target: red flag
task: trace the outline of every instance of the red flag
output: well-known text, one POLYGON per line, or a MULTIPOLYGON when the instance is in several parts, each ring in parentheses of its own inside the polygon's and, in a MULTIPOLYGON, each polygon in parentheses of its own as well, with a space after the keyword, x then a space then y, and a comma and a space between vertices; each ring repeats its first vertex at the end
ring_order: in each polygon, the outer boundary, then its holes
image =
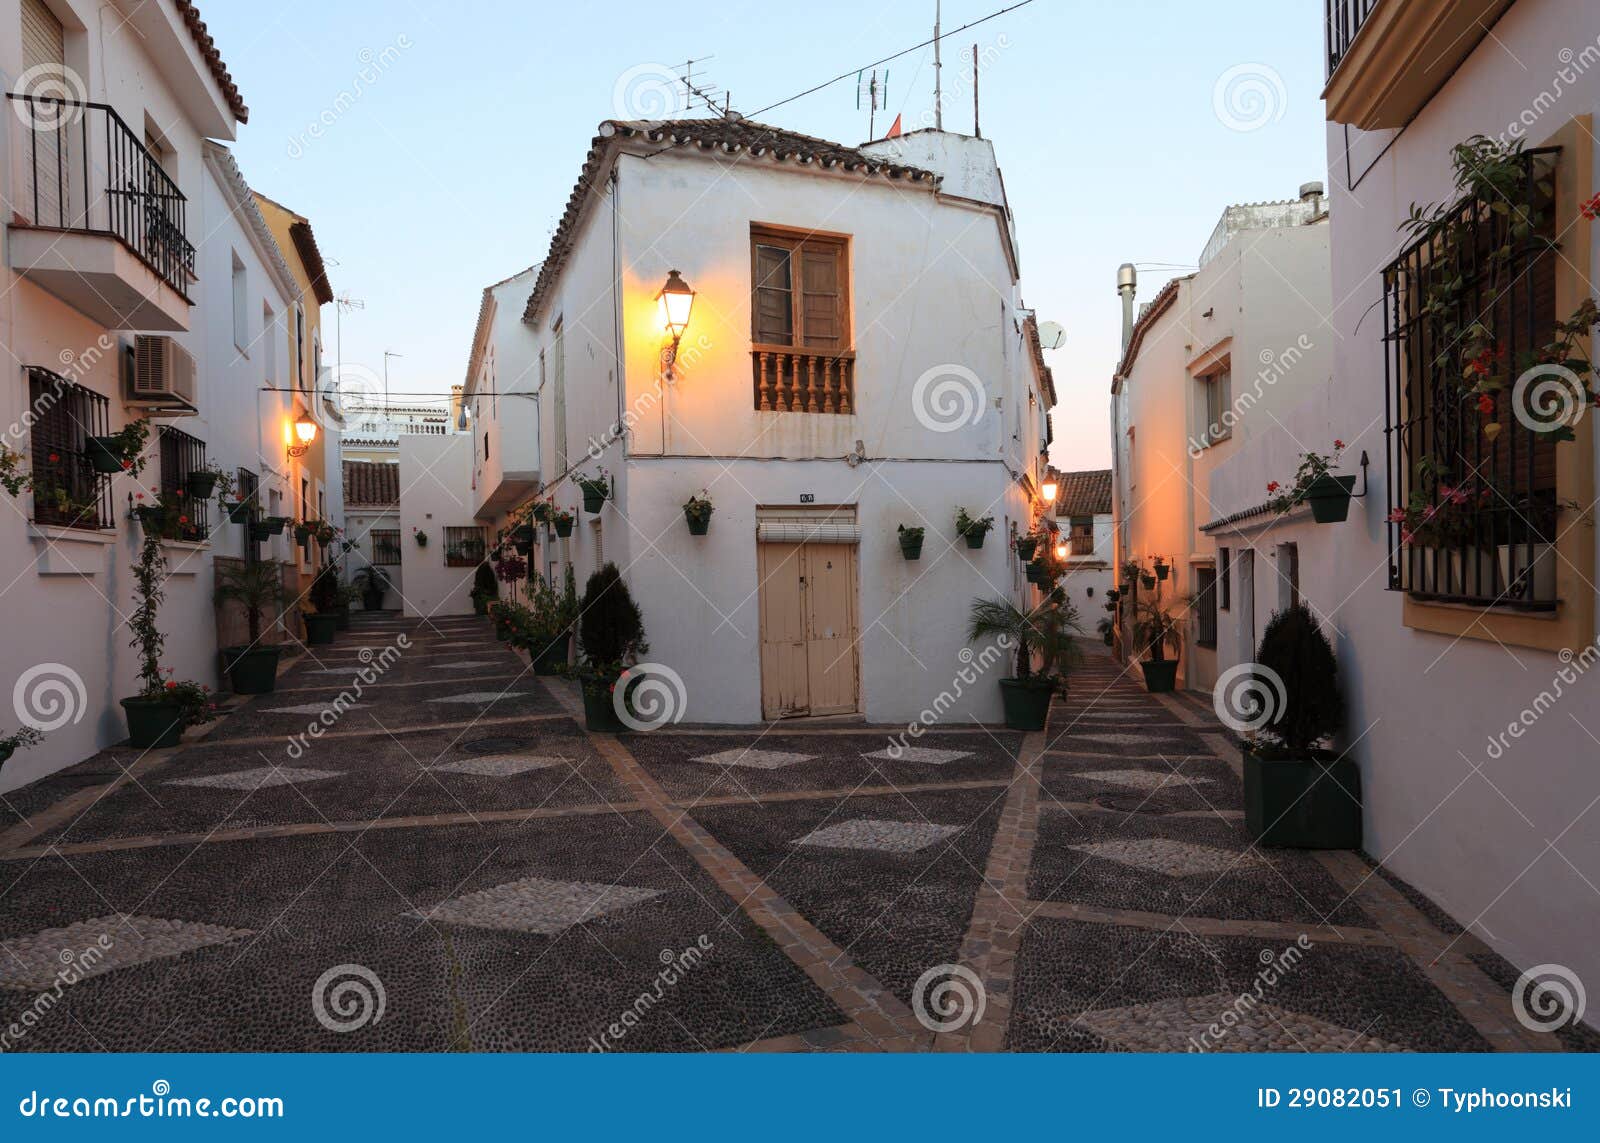
POLYGON ((898 113, 896 118, 888 132, 885 138, 892 138, 900 136, 902 132, 902 117, 898 113))

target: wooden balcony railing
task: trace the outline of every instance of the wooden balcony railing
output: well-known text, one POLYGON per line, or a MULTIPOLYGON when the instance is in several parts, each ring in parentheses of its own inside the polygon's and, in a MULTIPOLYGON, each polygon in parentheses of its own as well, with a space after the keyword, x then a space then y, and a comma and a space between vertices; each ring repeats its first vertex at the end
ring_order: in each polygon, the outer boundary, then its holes
POLYGON ((1069 554, 1073 556, 1089 556, 1094 554, 1095 547, 1093 535, 1072 535, 1070 539, 1070 547, 1069 554))
POLYGON ((756 344, 752 350, 755 409, 762 411, 849 414, 854 411, 854 352, 841 353, 807 348, 756 344))

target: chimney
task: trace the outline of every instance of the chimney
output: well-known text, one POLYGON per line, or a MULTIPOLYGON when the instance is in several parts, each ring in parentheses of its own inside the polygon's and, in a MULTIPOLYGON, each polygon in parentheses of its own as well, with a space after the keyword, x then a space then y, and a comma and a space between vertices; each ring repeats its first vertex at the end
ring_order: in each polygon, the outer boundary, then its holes
POLYGON ((1122 348, 1125 354, 1131 338, 1134 321, 1134 309, 1136 289, 1136 270, 1132 263, 1124 263, 1119 268, 1117 274, 1117 290, 1122 302, 1122 348))
POLYGON ((1325 194, 1325 188, 1323 183, 1319 181, 1311 181, 1301 185, 1299 189, 1299 200, 1310 203, 1314 213, 1320 214, 1323 209, 1322 201, 1325 194))

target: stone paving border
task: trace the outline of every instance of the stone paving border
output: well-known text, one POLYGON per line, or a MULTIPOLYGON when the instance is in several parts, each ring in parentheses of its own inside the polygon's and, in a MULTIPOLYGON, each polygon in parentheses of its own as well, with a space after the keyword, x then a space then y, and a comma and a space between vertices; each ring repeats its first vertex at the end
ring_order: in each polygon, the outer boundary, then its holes
MULTIPOLYGON (((788 957, 808 975, 853 1022, 844 1028, 814 1030, 791 1038, 796 1045, 772 1050, 834 1049, 843 1050, 915 1050, 925 1047, 930 1038, 911 1013, 884 985, 854 963, 852 959, 720 843, 667 794, 615 735, 590 732, 590 742, 613 766, 620 785, 637 794, 637 800, 737 904, 744 913, 772 937, 788 957)), ((541 677, 542 684, 576 718, 582 718, 582 704, 575 685, 541 677)))

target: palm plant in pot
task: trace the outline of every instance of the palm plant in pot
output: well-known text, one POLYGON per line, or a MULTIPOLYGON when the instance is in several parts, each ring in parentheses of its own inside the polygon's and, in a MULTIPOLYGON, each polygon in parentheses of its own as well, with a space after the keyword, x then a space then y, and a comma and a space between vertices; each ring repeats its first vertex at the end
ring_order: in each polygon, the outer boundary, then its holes
POLYGON ((475 615, 488 615, 489 602, 499 599, 498 584, 496 576, 496 568, 485 560, 477 566, 474 575, 474 585, 470 593, 475 615))
POLYGON ((1170 692, 1174 689, 1179 656, 1183 648, 1182 612, 1174 612, 1157 597, 1136 602, 1132 634, 1135 647, 1143 650, 1149 657, 1140 663, 1148 691, 1152 693, 1170 692), (1166 651, 1171 648, 1174 658, 1166 659, 1166 651))
POLYGON ((311 645, 326 645, 334 642, 337 624, 338 573, 336 564, 330 561, 322 565, 313 578, 308 597, 315 611, 303 614, 307 643, 311 645))
POLYGON ((352 587, 361 593, 365 611, 377 611, 382 609, 384 598, 391 585, 390 577, 382 568, 375 565, 367 565, 356 572, 352 579, 352 587))
POLYGON ((176 746, 185 727, 209 721, 215 716, 209 690, 199 683, 171 678, 172 670, 161 668, 160 659, 165 640, 157 625, 167 568, 159 532, 148 529, 143 540, 139 562, 134 567, 136 605, 128 623, 133 635, 130 645, 139 651, 141 691, 135 696, 121 700, 130 731, 129 745, 141 749, 176 746))
POLYGON ((1081 629, 1074 605, 1049 598, 1025 612, 1003 597, 989 600, 973 599, 969 613, 968 636, 970 643, 994 637, 1015 654, 1015 677, 999 679, 1006 724, 1009 728, 1036 732, 1045 728, 1051 699, 1057 688, 1062 687, 1082 654, 1072 635, 1081 629), (1041 656, 1041 670, 1035 673, 1032 662, 1036 651, 1041 656))
POLYGON ((1243 772, 1247 827, 1262 845, 1304 848, 1360 848, 1362 834, 1360 773, 1354 760, 1324 748, 1343 725, 1344 707, 1332 645, 1304 603, 1276 613, 1269 621, 1256 656, 1255 670, 1241 697, 1243 723, 1256 728, 1244 751, 1243 772))
POLYGON ((614 563, 608 563, 590 577, 586 585, 577 625, 578 645, 582 660, 576 672, 582 687, 587 728, 596 731, 617 731, 623 726, 618 715, 615 691, 622 672, 648 650, 640 611, 614 563))
POLYGON ((280 653, 279 645, 262 645, 262 620, 264 612, 284 599, 281 568, 274 562, 250 561, 240 564, 216 564, 218 583, 213 597, 218 605, 234 601, 243 607, 247 621, 248 645, 223 648, 224 669, 236 694, 269 693, 275 689, 275 679, 280 653))

